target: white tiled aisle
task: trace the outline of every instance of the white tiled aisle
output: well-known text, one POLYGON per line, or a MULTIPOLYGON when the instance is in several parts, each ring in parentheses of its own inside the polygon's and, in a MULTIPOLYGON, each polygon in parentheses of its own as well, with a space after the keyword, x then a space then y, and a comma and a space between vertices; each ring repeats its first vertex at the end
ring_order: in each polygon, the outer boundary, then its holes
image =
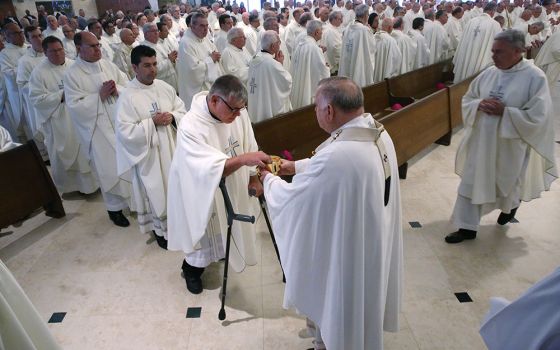
MULTIPOLYGON (((227 320, 221 323, 217 318, 222 265, 215 264, 204 275, 205 291, 199 296, 189 295, 180 274, 181 253, 162 251, 149 236, 138 233, 137 222, 131 219, 131 227, 124 229, 111 225, 98 194, 86 199, 76 196, 63 200, 67 215, 63 220, 51 219, 40 213, 17 228, 11 227, 0 232, 0 257, 12 271, 46 322, 54 312, 66 312, 62 323, 48 324, 59 343, 66 349, 305 349, 311 346, 310 340, 299 338, 298 333, 304 326, 304 321, 294 313, 282 309, 283 286, 279 266, 263 220, 259 221, 258 242, 262 261, 240 274, 231 273, 228 286, 227 320), (185 318, 188 307, 202 307, 200 318, 185 318)), ((442 238, 452 229, 449 220, 459 178, 453 174, 454 155, 462 133, 457 133, 450 147, 435 146, 416 159, 409 169, 408 178, 401 183, 405 253, 405 291, 401 332, 394 334, 386 333, 386 349, 459 349, 472 350, 486 348, 477 332, 480 322, 487 309, 489 297, 497 295, 512 299, 560 265, 560 184, 556 183, 543 198, 521 206, 517 216, 519 223, 501 227, 496 225, 497 212, 484 217, 478 239, 456 245, 447 245, 442 238), (473 303, 458 303, 456 292, 468 292, 473 303), (421 228, 412 228, 409 222, 420 222, 421 228)))

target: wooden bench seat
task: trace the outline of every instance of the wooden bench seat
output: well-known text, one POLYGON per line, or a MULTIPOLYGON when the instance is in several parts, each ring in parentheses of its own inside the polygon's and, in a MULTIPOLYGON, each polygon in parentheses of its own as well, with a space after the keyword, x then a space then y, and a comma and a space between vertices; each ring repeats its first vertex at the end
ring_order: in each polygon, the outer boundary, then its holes
POLYGON ((398 76, 388 79, 387 82, 390 96, 399 97, 409 97, 418 100, 430 95, 437 91, 436 84, 441 83, 448 85, 450 85, 453 80, 453 66, 450 58, 449 59, 398 76))

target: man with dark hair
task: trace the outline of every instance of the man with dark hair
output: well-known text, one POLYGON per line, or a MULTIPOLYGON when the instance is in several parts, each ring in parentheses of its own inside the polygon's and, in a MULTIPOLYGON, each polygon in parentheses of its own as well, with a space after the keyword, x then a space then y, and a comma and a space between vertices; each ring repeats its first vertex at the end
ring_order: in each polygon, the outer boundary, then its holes
POLYGON ((426 12, 426 21, 424 29, 422 33, 426 39, 427 44, 430 51, 430 55, 429 64, 433 64, 439 62, 448 58, 449 42, 449 38, 444 26, 447 22, 448 17, 446 12, 442 10, 438 10, 435 14, 435 19, 432 11, 426 12))
POLYGON ((101 37, 110 45, 118 44, 120 42, 120 38, 119 37, 116 33, 115 23, 110 20, 106 20, 102 22, 102 26, 103 32, 101 37))
MULTIPOLYGON (((177 88, 177 75, 175 67, 176 54, 173 54, 164 47, 163 41, 160 40, 158 27, 156 24, 146 23, 143 29, 145 40, 140 44, 149 47, 157 52, 157 60, 158 64, 157 75, 158 79, 165 81, 175 89, 177 88)), ((160 24, 161 27, 167 27, 163 24, 160 24)))
POLYGON ((156 78, 159 66, 154 49, 140 44, 131 51, 131 61, 136 78, 129 82, 120 95, 117 105, 116 136, 116 148, 118 175, 131 172, 134 206, 138 214, 138 222, 142 233, 153 233, 159 246, 163 249, 167 249, 167 181, 172 158, 175 149, 176 127, 186 111, 183 103, 172 86, 156 78))
POLYGON ((412 25, 412 30, 410 30, 408 34, 416 45, 416 53, 414 61, 414 69, 418 69, 428 65, 430 57, 430 50, 422 33, 424 26, 424 19, 419 17, 413 20, 412 25))
POLYGON ((290 184, 262 169, 261 177, 286 279, 284 306, 294 308, 308 317, 309 332, 315 337, 314 349, 346 349, 359 350, 383 348, 383 331, 398 332, 403 283, 403 243, 401 221, 401 207, 397 158, 391 138, 381 125, 368 113, 364 113, 364 98, 360 86, 347 77, 331 77, 321 81, 315 94, 315 110, 319 126, 332 136, 317 148, 313 157, 295 162, 282 160, 280 175, 295 175, 290 184))
POLYGON ((260 50, 258 50, 259 40, 259 36, 258 29, 260 25, 260 20, 258 15, 251 13, 249 16, 249 24, 244 30, 246 38, 247 38, 246 43, 246 48, 250 55, 253 56, 260 50))
POLYGON ((79 139, 97 175, 104 201, 110 218, 115 225, 123 227, 129 226, 129 222, 123 214, 122 210, 129 207, 129 199, 131 195, 130 180, 130 174, 118 175, 115 147, 115 136, 114 121, 116 117, 116 103, 119 96, 119 92, 127 82, 126 76, 110 61, 103 59, 99 42, 95 35, 86 31, 75 34, 74 40, 78 52, 78 56, 75 63, 68 68, 64 76, 64 93, 67 108, 73 122, 79 139))
POLYGON ((461 6, 457 6, 452 10, 451 15, 448 19, 448 22, 444 26, 449 38, 450 48, 450 56, 453 56, 457 47, 463 31, 463 26, 461 22, 461 18, 463 17, 464 12, 461 6))
POLYGON ((219 16, 218 21, 220 29, 214 33, 214 42, 219 52, 223 53, 226 47, 228 42, 227 38, 227 34, 233 26, 233 21, 232 17, 226 14, 224 14, 219 16))
POLYGON ((29 79, 29 100, 34 109, 36 127, 42 133, 49 156, 53 181, 60 193, 67 193, 75 191, 86 194, 95 192, 99 186, 83 150, 82 150, 67 110, 63 86, 62 82, 67 68, 75 62, 66 58, 62 42, 54 36, 49 36, 43 40, 41 46, 47 59, 42 59, 33 70, 29 79))
POLYGON ((107 60, 112 62, 114 57, 114 52, 110 44, 106 39, 102 37, 103 32, 103 28, 101 23, 97 19, 93 19, 89 21, 87 28, 89 32, 95 35, 101 46, 102 57, 107 60))
MULTIPOLYGON (((195 295, 201 293, 203 288, 200 276, 208 265, 224 257, 227 228, 226 214, 218 187, 221 177, 225 179, 230 198, 237 212, 252 215, 255 199, 248 196, 248 189, 255 191, 256 196, 262 195, 262 186, 257 178, 255 166, 263 167, 270 162, 270 157, 258 150, 246 108, 247 100, 247 90, 238 78, 231 75, 224 75, 216 80, 208 91, 200 92, 194 96, 190 110, 182 119, 178 129, 177 146, 169 174, 168 205, 168 249, 183 251, 186 255, 181 266, 188 290, 195 295)), ((255 229, 253 224, 236 222, 232 223, 233 241, 230 250, 229 262, 235 271, 240 272, 248 265, 256 265, 255 244, 255 229)))

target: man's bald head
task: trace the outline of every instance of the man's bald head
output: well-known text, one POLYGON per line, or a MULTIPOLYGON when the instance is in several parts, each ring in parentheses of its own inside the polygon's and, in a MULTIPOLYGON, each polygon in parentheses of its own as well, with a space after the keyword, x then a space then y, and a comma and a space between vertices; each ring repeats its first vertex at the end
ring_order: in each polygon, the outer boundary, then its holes
POLYGON ((97 38, 93 33, 83 31, 76 34, 74 38, 74 42, 80 58, 85 61, 93 63, 99 61, 102 57, 101 48, 99 42, 97 38))
POLYGON ((392 32, 393 28, 393 19, 391 18, 384 18, 382 21, 381 25, 381 29, 384 31, 385 31, 390 34, 392 32))
POLYGON ((363 106, 364 100, 362 89, 357 84, 347 77, 330 77, 320 81, 315 94, 315 100, 317 119, 319 124, 322 129, 329 133, 339 128, 351 120, 364 114, 364 110, 363 106))
POLYGON ((120 33, 120 38, 123 43, 128 46, 130 46, 134 43, 135 39, 134 33, 133 33, 131 29, 125 28, 123 28, 120 33))

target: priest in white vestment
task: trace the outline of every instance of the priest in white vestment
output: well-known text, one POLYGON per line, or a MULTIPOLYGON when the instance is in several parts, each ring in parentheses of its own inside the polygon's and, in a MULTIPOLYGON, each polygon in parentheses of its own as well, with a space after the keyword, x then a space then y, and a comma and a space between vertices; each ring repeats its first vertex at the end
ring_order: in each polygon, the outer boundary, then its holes
POLYGON ((443 25, 447 22, 447 14, 442 10, 438 10, 435 16, 435 21, 433 11, 426 12, 426 21, 422 33, 426 39, 427 44, 430 51, 430 55, 429 64, 433 64, 444 60, 448 58, 449 42, 448 34, 443 25))
POLYGON ((123 28, 120 33, 121 41, 120 43, 114 46, 114 54, 113 61, 121 71, 127 75, 128 79, 133 79, 135 75, 134 71, 131 64, 130 58, 131 52, 136 43, 135 39, 131 30, 127 28, 123 28))
POLYGON ((292 89, 290 95, 291 104, 293 109, 300 108, 312 104, 314 100, 315 91, 320 80, 330 76, 330 70, 326 63, 324 54, 318 43, 322 36, 322 28, 323 24, 317 20, 312 20, 307 23, 306 29, 307 33, 304 39, 298 42, 294 50, 292 61, 292 69, 291 73, 292 79, 292 89))
POLYGON ((415 62, 417 46, 413 40, 407 35, 403 31, 404 21, 402 17, 397 17, 394 22, 393 26, 393 30, 390 35, 394 38, 401 53, 402 57, 400 68, 397 74, 400 75, 408 72, 414 70, 414 66, 415 62))
POLYGON ((560 302, 560 268, 557 269, 531 287, 518 298, 511 303, 507 299, 494 297, 490 299, 490 309, 484 320, 480 330, 480 334, 489 350, 499 350, 503 349, 516 350, 536 349, 543 350, 555 350, 560 349, 560 302))
POLYGON ((18 139, 16 141, 24 142, 28 139, 24 131, 22 122, 24 121, 23 112, 23 103, 16 80, 17 70, 17 61, 27 52, 27 47, 25 44, 25 38, 23 30, 15 23, 9 23, 2 28, 7 42, 4 48, 0 53, 0 68, 5 82, 7 97, 7 103, 12 112, 7 116, 11 117, 10 123, 11 129, 16 131, 17 135, 12 135, 18 139))
POLYGON ((285 40, 288 51, 286 54, 291 56, 292 55, 296 37, 301 33, 305 31, 305 27, 302 27, 299 23, 300 16, 304 13, 302 8, 296 8, 293 13, 293 20, 287 26, 285 32, 285 40))
POLYGON ((63 82, 65 72, 75 61, 66 58, 62 42, 56 37, 52 36, 44 39, 42 44, 46 59, 42 59, 33 70, 29 79, 29 99, 34 110, 36 126, 44 137, 44 141, 49 157, 53 181, 60 193, 67 193, 75 191, 85 194, 94 193, 99 187, 86 155, 87 151, 81 146, 66 107, 63 82))
POLYGON ((218 18, 218 22, 220 26, 220 30, 214 33, 214 43, 219 52, 223 53, 228 43, 227 36, 229 32, 233 26, 233 19, 228 14, 223 14, 218 18))
POLYGON ((535 61, 535 65, 542 69, 546 74, 551 96, 553 106, 553 110, 557 113, 553 113, 553 123, 555 127, 555 140, 560 140, 560 115, 557 111, 560 111, 560 31, 556 31, 544 44, 540 49, 535 61))
POLYGON ((229 30, 227 36, 228 43, 222 53, 221 60, 222 67, 225 74, 233 75, 240 79, 244 86, 247 85, 249 65, 251 58, 245 47, 246 38, 242 29, 237 27, 229 30))
POLYGON ((492 57, 491 49, 494 37, 502 31, 498 22, 493 19, 494 11, 495 13, 496 3, 489 2, 486 6, 483 14, 471 19, 467 24, 464 30, 453 59, 454 69, 454 83, 457 83, 470 77, 483 70, 487 67, 492 64, 492 57))
POLYGON ((284 56, 280 49, 280 41, 278 33, 270 30, 262 34, 261 43, 262 50, 253 58, 249 64, 247 87, 248 93, 248 111, 252 122, 255 123, 269 119, 278 114, 289 112, 291 109, 290 94, 292 86, 292 77, 290 73, 284 69, 282 64, 284 56))
POLYGON ((196 13, 192 15, 190 29, 185 32, 180 42, 177 64, 178 82, 178 92, 185 105, 188 110, 192 101, 193 96, 201 91, 208 90, 213 82, 223 73, 222 69, 219 63, 221 55, 217 50, 216 46, 208 39, 208 20, 201 14, 196 13))
POLYGON ((410 11, 409 9, 403 18, 404 23, 403 30, 405 34, 409 32, 412 28, 412 23, 415 18, 424 18, 424 15, 421 8, 421 4, 416 2, 414 2, 410 11))
POLYGON ((322 45, 326 47, 325 57, 327 62, 329 65, 331 74, 335 74, 338 72, 341 53, 342 45, 342 32, 341 28, 343 17, 339 11, 333 11, 329 16, 329 20, 323 28, 322 45))
POLYGON ((551 182, 558 178, 554 154, 554 132, 552 124, 552 106, 545 74, 530 61, 521 58, 525 48, 524 34, 516 30, 508 30, 497 35, 492 46, 494 66, 487 69, 474 79, 463 99, 463 107, 462 111, 465 134, 457 152, 455 171, 461 178, 452 219, 454 226, 459 230, 448 235, 445 239, 447 243, 458 243, 466 239, 475 239, 477 233, 481 216, 495 209, 501 209, 497 224, 504 225, 514 218, 521 201, 528 201, 540 197, 542 192, 549 190, 551 182))
POLYGON ((50 36, 54 36, 60 39, 61 41, 64 37, 64 33, 63 35, 62 29, 59 25, 56 17, 52 15, 48 15, 50 16, 47 16, 47 27, 43 32, 43 36, 46 37, 50 36))
POLYGON ((260 21, 258 15, 252 14, 249 17, 249 25, 244 28, 246 39, 246 48, 250 55, 253 56, 258 52, 259 42, 259 35, 258 31, 260 26, 260 21))
POLYGON ((457 7, 452 11, 452 15, 448 18, 448 22, 444 26, 449 38, 449 57, 453 56, 460 40, 463 30, 462 24, 461 23, 461 19, 464 13, 462 7, 457 7))
POLYGON ((114 52, 109 41, 102 37, 103 30, 102 25, 99 21, 95 20, 91 20, 88 24, 88 31, 94 34, 98 40, 98 41, 101 46, 102 57, 107 60, 111 62, 113 61, 114 52))
POLYGON ((143 28, 145 40, 140 45, 148 46, 157 52, 157 78, 164 81, 176 89, 178 84, 177 75, 175 68, 175 64, 176 54, 168 53, 162 42, 161 44, 159 41, 159 32, 157 24, 146 23, 143 28))
POLYGON ((345 29, 342 40, 342 45, 338 76, 345 76, 356 82, 359 86, 364 87, 374 83, 375 65, 374 61, 375 57, 375 39, 373 34, 367 24, 369 13, 367 5, 361 4, 356 7, 356 21, 352 23, 345 29))
MULTIPOLYGON (((246 112, 247 92, 242 83, 235 76, 225 75, 216 80, 209 92, 203 91, 194 96, 191 108, 182 119, 177 132, 177 146, 170 169, 168 195, 168 250, 182 250, 186 255, 182 268, 188 291, 194 294, 202 293, 203 288, 200 276, 208 265, 221 259, 225 256, 227 221, 223 198, 218 187, 220 181, 224 176, 228 192, 235 212, 240 214, 255 215, 253 211, 256 199, 249 197, 248 190, 253 189, 258 197, 262 192, 262 187, 258 180, 254 166, 263 166, 270 161, 270 157, 258 150, 249 118, 246 112)), ((240 272, 248 265, 255 265, 257 261, 255 246, 255 227, 249 223, 234 221, 232 228, 232 238, 229 259, 229 263, 235 271, 240 272)))
POLYGON ((393 28, 393 18, 386 18, 382 20, 380 31, 375 33, 374 37, 376 41, 375 64, 376 62, 374 80, 376 82, 380 82, 387 78, 394 77, 400 73, 402 61, 402 54, 395 39, 391 35, 393 28))
POLYGON ((177 96, 174 88, 165 82, 156 78, 159 65, 156 56, 156 51, 148 46, 139 45, 132 50, 131 58, 136 78, 129 82, 119 97, 117 105, 116 132, 116 150, 118 174, 121 175, 130 172, 132 177, 132 187, 140 230, 143 234, 153 232, 160 247, 167 250, 167 195, 169 170, 176 145, 176 127, 186 112, 183 101, 177 96))
POLYGON ((64 25, 63 28, 64 37, 62 41, 64 48, 66 57, 72 60, 73 60, 77 57, 77 52, 74 41, 73 39, 75 34, 75 30, 68 25, 64 25))
POLYGON ((314 348, 334 350, 367 350, 383 348, 383 331, 398 332, 403 285, 403 246, 398 165, 392 140, 381 124, 375 121, 370 114, 364 112, 362 90, 347 77, 334 77, 321 81, 315 99, 317 120, 321 128, 332 136, 319 146, 312 158, 294 162, 282 161, 281 173, 286 175, 295 174, 290 184, 266 171, 261 171, 266 199, 286 278, 284 308, 294 308, 315 324, 310 330, 315 337, 314 348))
POLYGON ((122 210, 129 207, 129 199, 131 195, 130 180, 129 175, 119 177, 117 173, 115 125, 117 103, 119 91, 123 89, 128 80, 125 75, 111 62, 102 58, 99 42, 94 34, 85 31, 76 34, 75 39, 78 55, 75 63, 67 69, 63 80, 66 105, 69 114, 72 120, 80 142, 90 161, 90 165, 97 175, 106 208, 112 221, 118 226, 125 227, 129 225, 127 218, 123 215, 122 210))

